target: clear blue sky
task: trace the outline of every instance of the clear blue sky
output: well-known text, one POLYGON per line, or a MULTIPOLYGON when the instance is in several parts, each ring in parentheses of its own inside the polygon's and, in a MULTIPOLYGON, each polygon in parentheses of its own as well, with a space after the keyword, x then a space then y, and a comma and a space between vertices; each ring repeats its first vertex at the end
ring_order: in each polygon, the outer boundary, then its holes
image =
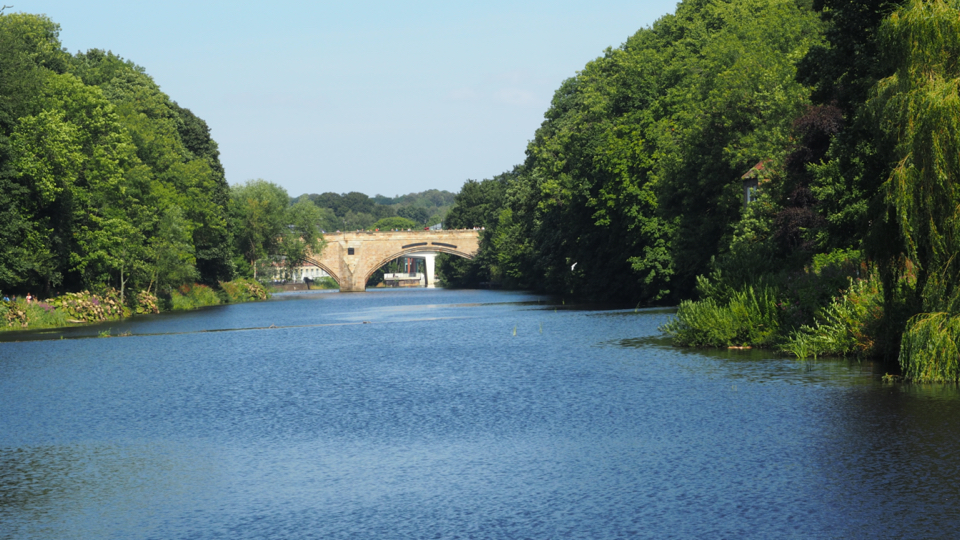
POLYGON ((61 42, 71 53, 92 48, 108 49, 142 66, 171 98, 209 122, 230 184, 260 177, 284 186, 290 194, 357 191, 390 196, 434 188, 458 191, 464 180, 490 178, 520 163, 556 88, 607 48, 619 46, 631 35, 675 8, 676 0, 630 1, 625 0, 484 2, 313 2, 49 0, 7 0, 12 12, 44 13, 61 25, 61 42))

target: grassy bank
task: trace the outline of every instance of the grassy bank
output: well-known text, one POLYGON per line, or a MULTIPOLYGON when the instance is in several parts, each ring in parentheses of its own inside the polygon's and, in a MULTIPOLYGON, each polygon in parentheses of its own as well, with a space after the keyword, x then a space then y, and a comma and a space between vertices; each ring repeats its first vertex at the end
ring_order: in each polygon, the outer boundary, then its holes
POLYGON ((136 314, 155 314, 164 311, 178 311, 228 303, 240 303, 267 299, 270 295, 261 283, 251 280, 240 279, 221 283, 217 289, 198 284, 186 284, 160 297, 144 291, 127 296, 122 302, 119 292, 114 289, 108 289, 94 293, 87 291, 68 293, 47 300, 27 302, 21 298, 15 301, 0 301, 0 330, 15 330, 60 327, 72 324, 95 323, 117 320, 136 314))

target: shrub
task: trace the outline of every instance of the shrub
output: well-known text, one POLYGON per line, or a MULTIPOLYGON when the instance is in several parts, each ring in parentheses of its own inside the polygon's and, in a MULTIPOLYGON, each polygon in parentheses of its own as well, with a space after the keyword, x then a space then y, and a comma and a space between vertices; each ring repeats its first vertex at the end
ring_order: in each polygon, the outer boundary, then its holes
POLYGON ((313 286, 322 289, 339 289, 339 284, 331 277, 324 276, 315 280, 313 286))
POLYGON ((10 328, 17 328, 26 327, 28 323, 26 305, 24 302, 14 301, 2 301, 0 304, 0 317, 2 317, 3 326, 10 328))
POLYGON ((83 291, 76 293, 68 293, 48 301, 51 305, 64 313, 69 322, 98 322, 117 319, 123 317, 123 307, 119 299, 119 293, 113 289, 108 289, 96 296, 88 291, 83 291))
POLYGON ((219 283, 221 288, 226 296, 228 302, 233 303, 246 302, 256 300, 265 300, 270 296, 262 284, 254 280, 241 278, 232 281, 219 283))
POLYGON ((729 301, 725 303, 709 298, 698 301, 683 301, 679 307, 675 318, 661 327, 661 331, 672 337, 675 344, 683 346, 717 347, 730 346, 761 346, 770 344, 776 336, 780 325, 776 290, 770 286, 748 287, 731 293, 729 301))
POLYGON ((135 312, 138 314, 154 314, 159 313, 159 301, 156 296, 146 291, 140 291, 135 298, 135 312))
POLYGON ((178 290, 171 293, 171 304, 173 310, 188 310, 206 306, 217 305, 221 303, 220 299, 216 293, 209 287, 201 284, 186 284, 179 287, 178 290))
POLYGON ((790 273, 782 276, 784 299, 782 320, 785 328, 796 329, 816 324, 818 313, 834 299, 841 295, 843 290, 849 287, 850 280, 866 276, 866 271, 862 265, 859 252, 854 250, 836 250, 830 253, 815 255, 811 264, 801 272, 790 273))

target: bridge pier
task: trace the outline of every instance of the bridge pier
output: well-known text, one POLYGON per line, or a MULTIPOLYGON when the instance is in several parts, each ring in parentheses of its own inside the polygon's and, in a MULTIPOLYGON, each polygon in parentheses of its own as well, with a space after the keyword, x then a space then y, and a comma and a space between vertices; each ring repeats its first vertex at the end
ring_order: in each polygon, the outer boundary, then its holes
POLYGON ((435 259, 438 253, 434 252, 418 252, 416 253, 410 253, 405 256, 409 257, 422 258, 425 260, 426 274, 426 288, 435 288, 435 259))

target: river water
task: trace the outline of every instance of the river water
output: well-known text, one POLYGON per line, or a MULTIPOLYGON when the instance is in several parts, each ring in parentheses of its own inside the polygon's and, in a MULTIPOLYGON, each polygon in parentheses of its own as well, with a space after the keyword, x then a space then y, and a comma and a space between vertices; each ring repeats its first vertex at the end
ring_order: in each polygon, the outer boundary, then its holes
POLYGON ((420 290, 350 293, 324 292, 280 295, 267 302, 226 306, 53 332, 4 333, 0 345, 0 539, 413 538, 842 537, 955 537, 960 521, 960 396, 955 386, 885 385, 872 364, 843 361, 799 362, 760 352, 677 350, 656 337, 670 310, 590 310, 550 304, 545 298, 515 292, 420 290))

